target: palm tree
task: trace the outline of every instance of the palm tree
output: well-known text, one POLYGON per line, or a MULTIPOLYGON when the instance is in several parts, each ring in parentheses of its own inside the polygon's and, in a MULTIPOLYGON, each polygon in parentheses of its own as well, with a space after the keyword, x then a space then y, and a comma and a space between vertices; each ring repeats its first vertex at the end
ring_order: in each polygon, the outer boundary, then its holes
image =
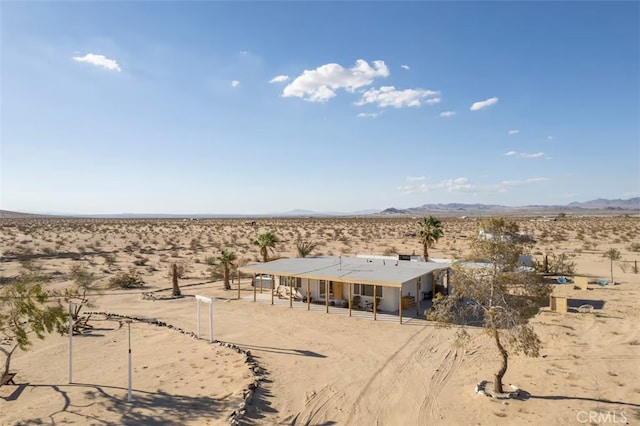
POLYGON ((265 263, 268 261, 268 257, 269 251, 273 252, 276 244, 280 241, 273 232, 265 232, 265 233, 258 235, 257 239, 252 243, 260 248, 260 253, 265 263))
POLYGON ((444 234, 441 221, 437 218, 430 215, 427 217, 425 216, 418 224, 420 228, 417 234, 423 246, 423 255, 426 262, 429 258, 428 249, 432 247, 444 234))
POLYGON ((224 284, 225 290, 230 290, 231 288, 229 281, 230 277, 230 269, 233 265, 233 262, 238 258, 234 252, 225 250, 223 249, 218 259, 223 268, 224 274, 224 284))
POLYGON ((317 246, 317 243, 313 242, 303 241, 298 241, 296 244, 297 249, 298 257, 303 258, 307 257, 317 246))

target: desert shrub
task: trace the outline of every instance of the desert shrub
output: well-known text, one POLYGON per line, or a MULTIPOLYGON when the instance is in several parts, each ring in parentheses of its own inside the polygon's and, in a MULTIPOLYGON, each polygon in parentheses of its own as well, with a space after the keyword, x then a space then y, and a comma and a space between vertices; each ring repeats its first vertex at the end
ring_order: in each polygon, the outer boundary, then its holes
POLYGON ((145 257, 141 257, 132 262, 136 266, 146 266, 146 265, 149 260, 150 259, 145 257))
POLYGON ((575 275, 576 271, 576 264, 574 261, 568 260, 566 255, 563 253, 557 256, 553 254, 545 256, 540 262, 533 260, 533 265, 537 272, 546 273, 553 275, 575 275))
POLYGON ((120 273, 113 277, 109 281, 109 287, 112 288, 128 289, 131 288, 139 288, 144 286, 144 282, 140 275, 132 268, 130 268, 128 273, 120 273))
POLYGON ((629 250, 633 252, 640 252, 640 243, 633 243, 629 246, 629 250))
POLYGON ((42 249, 42 253, 48 256, 52 256, 56 254, 57 252, 54 248, 50 247, 43 247, 42 249))
POLYGON ((85 289, 90 288, 91 284, 99 278, 95 274, 91 272, 86 268, 81 265, 76 264, 71 267, 70 271, 71 277, 79 287, 85 289))
POLYGON ((383 253, 384 256, 392 256, 398 254, 398 249, 392 246, 392 247, 387 248, 383 253))
POLYGON ((110 253, 102 255, 105 261, 105 263, 109 266, 113 266, 116 262, 116 257, 114 254, 110 253))
MULTIPOLYGON (((191 266, 191 262, 189 259, 185 259, 178 262, 176 262, 177 268, 177 274, 180 279, 186 278, 187 274, 192 270, 191 266)), ((171 265, 168 270, 167 275, 170 279, 173 275, 173 272, 172 265, 171 265)))

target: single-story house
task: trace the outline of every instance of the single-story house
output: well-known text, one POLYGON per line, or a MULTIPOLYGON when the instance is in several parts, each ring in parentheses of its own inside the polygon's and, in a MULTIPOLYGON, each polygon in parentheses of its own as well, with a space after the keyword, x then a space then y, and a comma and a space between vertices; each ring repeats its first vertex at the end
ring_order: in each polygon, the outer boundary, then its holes
MULTIPOLYGON (((287 258, 240 267, 239 272, 254 275, 254 301, 257 288, 280 288, 284 285, 291 300, 298 298, 310 303, 322 303, 328 306, 337 306, 352 309, 357 307, 372 310, 375 318, 376 311, 397 312, 402 322, 402 308, 414 301, 417 308, 420 300, 432 297, 436 282, 445 294, 449 284, 449 270, 451 263, 446 261, 426 262, 413 256, 375 256, 359 255, 355 257, 336 257, 330 256, 298 258, 287 258), (274 277, 273 281, 267 282, 265 276, 274 277)), ((272 289, 272 298, 275 293, 272 289)))

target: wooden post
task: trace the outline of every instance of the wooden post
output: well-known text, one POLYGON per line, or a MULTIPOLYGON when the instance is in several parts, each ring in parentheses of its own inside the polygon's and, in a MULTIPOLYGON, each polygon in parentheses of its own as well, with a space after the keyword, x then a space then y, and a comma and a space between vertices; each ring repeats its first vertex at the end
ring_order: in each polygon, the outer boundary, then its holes
POLYGON ((275 278, 274 276, 272 280, 273 282, 273 283, 271 287, 271 305, 274 305, 274 292, 276 287, 275 284, 275 278))
POLYGON ((349 283, 349 315, 351 318, 352 314, 352 291, 353 283, 349 283))
POLYGON ((325 293, 326 309, 326 313, 329 313, 329 300, 328 302, 329 294, 329 280, 325 280, 325 293))
POLYGON ((447 268, 446 273, 446 295, 449 295, 450 293, 450 270, 451 269, 447 268))
POLYGON ((416 281, 416 314, 419 318, 420 312, 419 314, 420 304, 420 293, 421 281, 421 277, 418 277, 416 281))
POLYGON ((263 291, 263 275, 261 272, 260 277, 260 292, 262 295, 263 291))
POLYGON ((255 278, 255 273, 252 282, 253 280, 253 297, 255 303, 256 301, 256 294, 257 284, 255 278))
POLYGON ((240 273, 238 269, 237 272, 237 276, 238 292, 238 299, 239 301, 241 297, 240 292, 240 273))
POLYGON ((311 279, 307 278, 307 306, 308 312, 310 309, 310 298, 311 300, 310 291, 310 280, 311 279))
POLYGON ((291 277, 287 277, 287 278, 289 282, 290 291, 289 292, 290 308, 292 308, 293 292, 293 288, 292 281, 291 277))
POLYGON ((373 298, 373 311, 374 321, 376 320, 377 308, 377 300, 376 296, 377 292, 377 287, 378 286, 374 285, 373 298))
POLYGON ((400 324, 402 324, 402 288, 401 286, 398 290, 399 300, 399 316, 400 324))

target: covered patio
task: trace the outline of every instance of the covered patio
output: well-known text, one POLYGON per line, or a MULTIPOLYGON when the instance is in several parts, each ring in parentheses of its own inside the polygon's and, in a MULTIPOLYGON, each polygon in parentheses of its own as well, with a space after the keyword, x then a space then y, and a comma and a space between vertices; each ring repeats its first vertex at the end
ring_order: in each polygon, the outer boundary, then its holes
POLYGON ((253 275, 253 301, 298 308, 354 317, 390 320, 398 320, 402 324, 404 318, 421 318, 425 309, 429 308, 431 303, 430 297, 437 291, 447 291, 450 263, 406 261, 383 259, 328 257, 281 259, 270 262, 240 267, 239 272, 253 275), (356 304, 368 306, 371 311, 358 309, 356 304), (285 295, 279 290, 284 287, 285 295), (263 278, 269 276, 269 281, 263 278))

